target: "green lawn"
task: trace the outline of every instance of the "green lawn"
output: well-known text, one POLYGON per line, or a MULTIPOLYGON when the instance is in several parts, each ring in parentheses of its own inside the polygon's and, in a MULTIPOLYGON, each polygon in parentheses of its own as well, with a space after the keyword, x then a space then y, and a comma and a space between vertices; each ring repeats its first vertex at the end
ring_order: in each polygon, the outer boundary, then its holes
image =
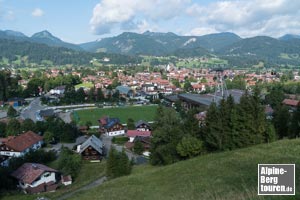
POLYGON ((79 124, 80 124, 84 125, 87 121, 91 121, 93 125, 97 125, 99 124, 97 120, 103 116, 116 117, 118 117, 121 121, 121 123, 127 123, 127 118, 132 118, 135 122, 139 120, 152 121, 154 120, 155 115, 157 107, 157 106, 153 105, 155 106, 131 106, 127 107, 107 108, 102 108, 83 110, 75 111, 74 115, 78 115, 79 119, 79 124))
POLYGON ((161 167, 145 166, 135 167, 131 175, 111 180, 98 187, 83 192, 70 199, 83 200, 91 200, 95 199, 100 200, 116 200, 114 199, 123 200, 137 199, 150 200, 174 200, 178 199, 209 200, 254 200, 258 199, 277 200, 289 200, 300 199, 300 138, 293 140, 285 140, 269 144, 265 144, 239 150, 219 153, 209 154, 185 161, 182 161, 169 166, 161 167), (296 196, 257 196, 257 163, 296 163, 296 196))
MULTIPOLYGON (((101 177, 104 176, 105 172, 105 162, 97 163, 84 162, 84 163, 77 178, 74 181, 72 185, 68 186, 63 186, 60 188, 55 192, 45 193, 34 195, 26 195, 22 193, 17 193, 9 195, 8 194, 4 196, 3 195, 2 199, 0 195, 0 199, 2 200, 34 200, 38 197, 47 197, 51 199, 55 199, 69 192, 75 191, 77 189, 88 184, 101 177)), ((51 166, 52 167, 56 166, 54 162, 51 166)))
POLYGON ((77 89, 81 87, 90 88, 94 87, 94 84, 90 82, 86 82, 84 83, 80 83, 82 84, 75 85, 75 89, 77 89))

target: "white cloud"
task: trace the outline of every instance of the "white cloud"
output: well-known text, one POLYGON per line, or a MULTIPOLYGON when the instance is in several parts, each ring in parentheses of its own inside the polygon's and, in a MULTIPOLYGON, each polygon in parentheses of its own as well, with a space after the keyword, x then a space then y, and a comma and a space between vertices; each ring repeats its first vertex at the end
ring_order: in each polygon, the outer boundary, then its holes
POLYGON ((300 34, 300 28, 299 24, 300 14, 300 0, 255 0, 251 1, 243 0, 226 0, 223 1, 211 3, 206 6, 202 6, 199 4, 194 4, 188 8, 186 12, 188 15, 197 19, 199 23, 200 28, 196 27, 188 33, 191 34, 197 32, 201 33, 207 31, 214 30, 217 32, 229 31, 234 32, 242 36, 246 37, 258 35, 268 35, 277 37, 286 33, 293 33, 300 34))
POLYGON ((11 21, 15 20, 15 15, 13 11, 10 10, 6 12, 4 16, 4 20, 5 19, 9 21, 11 21))
POLYGON ((39 8, 35 8, 32 12, 31 15, 35 17, 40 17, 44 15, 44 11, 43 10, 39 8))
POLYGON ((91 30, 96 34, 102 35, 100 34, 110 33, 113 29, 118 28, 125 30, 130 29, 130 30, 139 31, 146 28, 151 28, 149 21, 152 21, 155 25, 156 21, 166 20, 169 20, 179 15, 180 11, 184 11, 185 4, 191 1, 189 0, 127 0, 103 0, 95 6, 93 10, 93 15, 90 21, 91 30))

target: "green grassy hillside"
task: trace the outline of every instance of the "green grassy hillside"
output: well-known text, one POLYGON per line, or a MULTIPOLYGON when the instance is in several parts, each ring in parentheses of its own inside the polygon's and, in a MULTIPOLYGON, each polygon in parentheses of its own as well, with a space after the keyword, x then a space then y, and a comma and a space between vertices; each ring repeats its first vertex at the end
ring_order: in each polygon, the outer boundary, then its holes
POLYGON ((269 144, 265 144, 239 150, 206 155, 164 167, 156 167, 148 166, 136 167, 131 175, 109 181, 100 186, 89 191, 82 192, 72 198, 77 200, 100 199, 138 199, 161 200, 186 199, 231 200, 278 199, 300 199, 300 184, 299 180, 300 164, 300 139, 294 140, 285 140, 269 144), (296 196, 257 196, 257 163, 296 163, 296 196))

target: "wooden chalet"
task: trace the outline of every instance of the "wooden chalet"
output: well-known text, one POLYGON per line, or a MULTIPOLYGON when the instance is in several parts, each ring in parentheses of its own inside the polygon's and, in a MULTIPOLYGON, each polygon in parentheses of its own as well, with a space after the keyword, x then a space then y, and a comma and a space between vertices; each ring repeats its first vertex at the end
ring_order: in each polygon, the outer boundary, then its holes
POLYGON ((84 160, 101 160, 104 154, 103 148, 103 144, 101 140, 94 135, 93 135, 87 139, 83 144, 79 145, 77 150, 81 155, 84 160))

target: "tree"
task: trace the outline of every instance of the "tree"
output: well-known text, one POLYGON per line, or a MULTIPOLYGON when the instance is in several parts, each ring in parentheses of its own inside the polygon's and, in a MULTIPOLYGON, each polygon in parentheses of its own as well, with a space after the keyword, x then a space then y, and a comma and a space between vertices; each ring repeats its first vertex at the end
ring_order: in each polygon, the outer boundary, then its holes
POLYGON ((180 124, 180 119, 176 112, 171 108, 166 108, 159 106, 156 113, 153 136, 151 140, 150 155, 150 160, 151 164, 156 165, 164 165, 173 163, 179 160, 179 157, 176 150, 176 146, 181 139, 184 133, 181 129, 180 124))
POLYGON ((46 131, 43 136, 45 142, 49 144, 51 142, 55 141, 54 134, 52 132, 46 131))
POLYGON ((114 178, 130 174, 131 172, 131 167, 132 169, 131 163, 126 154, 124 150, 122 152, 118 152, 115 148, 112 147, 110 150, 107 162, 106 169, 107 176, 114 178))
POLYGON ((283 90, 283 86, 280 84, 274 84, 270 89, 268 96, 267 94, 265 98, 266 103, 271 105, 272 108, 277 108, 275 107, 280 106, 285 97, 283 90))
POLYGON ((75 95, 76 101, 76 103, 83 103, 85 100, 85 93, 83 88, 79 88, 76 92, 76 97, 75 95))
POLYGON ((37 129, 35 123, 30 119, 25 119, 21 125, 21 129, 22 133, 24 130, 24 132, 29 131, 33 131, 33 132, 37 131, 37 129))
POLYGON ((133 152, 139 155, 141 155, 143 153, 144 149, 143 145, 141 141, 136 141, 134 144, 133 150, 135 151, 133 152))
POLYGON ((135 128, 134 120, 132 118, 128 118, 127 121, 127 129, 130 130, 134 130, 135 128))
POLYGON ((292 115, 291 122, 289 130, 289 136, 290 138, 294 138, 300 136, 300 106, 298 106, 296 111, 294 111, 292 115))
POLYGON ((95 102, 95 88, 93 87, 91 88, 90 89, 90 90, 88 94, 88 98, 89 102, 95 102))
POLYGON ((80 170, 82 165, 82 160, 80 155, 79 154, 75 154, 70 150, 66 147, 62 147, 60 155, 58 161, 58 168, 65 174, 70 174, 73 178, 76 177, 80 170))
POLYGON ((97 92, 96 99, 97 102, 105 100, 104 99, 104 95, 101 88, 97 88, 97 92))
POLYGON ((172 79, 172 83, 175 87, 176 85, 176 88, 180 88, 180 86, 181 88, 180 83, 178 79, 172 79))
POLYGON ((20 134, 21 129, 20 131, 21 126, 18 120, 13 118, 8 122, 6 129, 6 135, 9 136, 14 136, 20 134))
POLYGON ((220 114, 217 105, 214 103, 212 103, 209 108, 206 115, 204 131, 204 140, 210 150, 221 150, 223 147, 223 142, 221 133, 222 131, 222 125, 220 119, 220 114))
POLYGON ((284 105, 282 105, 278 104, 275 108, 274 110, 272 122, 273 122, 276 133, 279 137, 280 138, 288 137, 290 120, 290 114, 288 108, 284 105))
POLYGON ((17 115, 17 111, 11 106, 10 105, 7 112, 7 116, 11 118, 16 116, 17 115))
POLYGON ((184 84, 184 89, 187 93, 188 92, 192 90, 192 86, 189 80, 186 80, 184 84))
POLYGON ((38 78, 34 78, 32 79, 28 82, 26 90, 25 90, 27 95, 30 96, 38 96, 40 92, 40 87, 41 89, 43 85, 44 87, 44 81, 42 79, 38 78))
POLYGON ((5 137, 6 135, 6 123, 2 122, 0 122, 0 137, 5 137))
POLYGON ((275 141, 277 138, 276 132, 273 124, 272 123, 268 123, 267 126, 267 128, 265 136, 265 142, 268 143, 275 141))
POLYGON ((86 121, 85 125, 86 125, 89 130, 90 126, 92 126, 92 122, 90 121, 86 121))
POLYGON ((194 137, 188 135, 188 136, 183 137, 181 141, 178 144, 176 148, 177 151, 180 156, 184 158, 191 158, 200 154, 203 150, 203 142, 198 139, 194 137))

